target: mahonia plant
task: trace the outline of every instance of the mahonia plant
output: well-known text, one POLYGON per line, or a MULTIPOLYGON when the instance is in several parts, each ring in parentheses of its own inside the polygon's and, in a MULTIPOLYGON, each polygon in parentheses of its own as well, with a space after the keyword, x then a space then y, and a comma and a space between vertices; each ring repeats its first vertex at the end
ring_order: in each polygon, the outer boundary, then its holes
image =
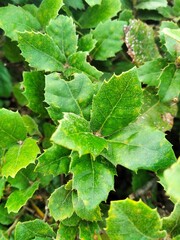
MULTIPOLYGON (((79 239, 86 240, 100 239, 105 240, 121 240, 180 239, 180 234, 180 203, 179 178, 180 160, 177 160, 171 144, 166 138, 166 132, 172 130, 174 117, 177 116, 180 87, 180 30, 178 25, 180 9, 179 0, 174 0, 173 5, 168 5, 166 0, 157 1, 149 0, 128 1, 112 0, 43 0, 40 4, 35 5, 27 1, 13 1, 7 6, 0 6, 0 27, 4 33, 1 37, 2 60, 0 64, 0 145, 0 239, 31 240, 48 240, 52 239, 71 240, 79 239), (119 168, 127 172, 132 185, 131 189, 125 189, 125 197, 110 199, 110 194, 117 190, 115 180, 119 168), (174 208, 171 212, 160 212, 156 205, 157 185, 162 185, 174 208), (22 74, 23 80, 8 68, 8 63, 15 65, 22 74), (156 23, 153 27, 145 21, 156 23), (152 196, 147 197, 149 190, 152 196)), ((117 183, 121 187, 121 180, 117 183)))

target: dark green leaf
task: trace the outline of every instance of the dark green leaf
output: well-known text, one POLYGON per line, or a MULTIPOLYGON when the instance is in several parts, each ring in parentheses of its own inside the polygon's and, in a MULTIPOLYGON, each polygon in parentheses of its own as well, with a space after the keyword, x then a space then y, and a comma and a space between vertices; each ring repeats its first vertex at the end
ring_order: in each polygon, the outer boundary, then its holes
POLYGON ((0 97, 10 97, 11 91, 12 93, 12 82, 11 77, 7 69, 3 64, 3 63, 0 62, 0 97))
POLYGON ((69 226, 62 225, 64 224, 61 221, 60 226, 57 233, 57 239, 65 240, 69 239, 67 240, 72 240, 76 239, 76 238, 78 231, 77 227, 69 226))
POLYGON ((5 225, 9 225, 13 223, 15 219, 16 215, 17 214, 12 213, 8 214, 7 210, 4 205, 4 204, 1 203, 0 206, 0 224, 5 225))

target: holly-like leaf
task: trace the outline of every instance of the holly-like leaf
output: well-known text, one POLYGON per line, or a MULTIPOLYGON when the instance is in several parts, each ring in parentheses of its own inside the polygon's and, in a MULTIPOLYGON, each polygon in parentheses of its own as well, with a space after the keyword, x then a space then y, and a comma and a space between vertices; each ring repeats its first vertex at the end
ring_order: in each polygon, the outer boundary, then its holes
POLYGON ((70 159, 69 157, 70 151, 58 145, 53 145, 53 146, 46 150, 38 159, 38 164, 36 168, 36 172, 39 172, 45 174, 45 175, 50 174, 56 176, 60 174, 67 174, 69 169, 70 159))
POLYGON ((76 28, 72 18, 66 16, 60 15, 55 20, 51 20, 49 25, 47 26, 46 30, 49 36, 51 36, 54 41, 61 51, 63 55, 67 57, 76 52, 77 48, 77 43, 76 28))
POLYGON ((36 140, 29 138, 27 138, 24 142, 20 143, 17 145, 12 146, 7 152, 4 158, 4 163, 2 169, 2 175, 6 177, 11 176, 11 177, 15 177, 16 173, 21 169, 26 167, 31 163, 35 162, 38 153, 39 155, 40 151, 37 145, 36 140))
POLYGON ((6 203, 5 207, 7 207, 9 213, 12 212, 17 213, 20 209, 21 207, 25 205, 28 200, 33 196, 34 192, 38 189, 39 185, 39 184, 38 180, 31 185, 31 186, 26 189, 20 190, 16 190, 10 194, 6 203))
POLYGON ((57 1, 51 0, 43 0, 41 3, 37 13, 37 17, 39 21, 43 27, 47 25, 48 25, 49 21, 54 18, 58 15, 58 12, 63 5, 63 0, 55 0, 57 1))
POLYGON ((93 36, 92 33, 88 33, 90 34, 87 34, 81 37, 78 41, 78 50, 80 51, 87 52, 85 51, 89 52, 94 49, 95 46, 97 41, 94 38, 93 40, 93 36))
POLYGON ((77 190, 78 196, 83 202, 84 203, 84 207, 88 209, 97 209, 97 207, 101 202, 106 200, 110 190, 113 190, 114 182, 115 168, 111 164, 100 157, 95 160, 95 161, 88 155, 84 155, 83 157, 79 158, 77 153, 73 153, 72 155, 72 159, 71 163, 70 170, 73 174, 72 187, 77 190), (103 180, 106 179, 106 181, 103 180))
POLYGON ((18 112, 14 112, 6 109, 0 109, 0 147, 5 149, 13 145, 18 143, 19 141, 23 141, 26 137, 27 132, 23 121, 19 113, 18 112))
POLYGON ((15 230, 15 240, 23 239, 24 240, 30 240, 35 238, 36 237, 41 237, 44 239, 46 239, 46 237, 52 239, 55 237, 55 234, 51 227, 50 228, 49 224, 48 224, 41 220, 37 219, 36 220, 24 222, 19 222, 16 227, 15 230))
POLYGON ((63 116, 63 112, 70 112, 81 115, 83 117, 84 117, 89 120, 90 116, 90 111, 93 95, 95 92, 95 86, 89 79, 86 75, 82 74, 76 74, 74 80, 70 81, 66 81, 60 78, 59 74, 55 73, 51 74, 46 76, 45 99, 45 101, 51 106, 47 108, 50 114, 51 118, 55 121, 60 120, 63 116))
POLYGON ((69 226, 64 225, 61 221, 59 228, 57 232, 57 238, 55 239, 68 240, 66 239, 71 240, 77 239, 76 238, 76 237, 78 233, 78 229, 77 227, 69 226))
POLYGON ((111 162, 115 165, 119 164, 131 170, 136 171, 139 169, 143 169, 155 171, 166 168, 176 161, 176 159, 170 143, 165 139, 165 134, 158 130, 142 125, 138 126, 135 122, 135 124, 130 125, 125 128, 120 132, 111 138, 109 141, 108 152, 107 150, 103 152, 103 156, 107 158, 111 162))
POLYGON ((81 117, 72 113, 65 113, 63 118, 60 122, 59 126, 55 132, 52 136, 52 141, 59 145, 61 145, 67 148, 78 152, 80 156, 86 154, 90 153, 94 158, 99 155, 102 151, 107 145, 106 140, 103 138, 98 137, 94 135, 93 134, 90 130, 90 126, 88 121, 81 117))
POLYGON ((168 102, 176 98, 178 99, 178 97, 180 93, 180 80, 179 82, 180 76, 180 71, 178 68, 176 71, 176 66, 173 64, 169 64, 163 71, 159 78, 160 82, 158 94, 162 102, 168 102))
POLYGON ((167 0, 157 0, 159 1, 155 0, 138 0, 136 5, 134 6, 138 9, 144 9, 153 10, 157 10, 157 8, 162 7, 166 7, 167 5, 167 0))
POLYGON ((12 83, 11 76, 8 71, 6 67, 3 65, 4 64, 0 62, 0 97, 10 97, 10 95, 12 91, 12 83))
POLYGON ((2 28, 5 32, 6 36, 7 36, 13 40, 13 41, 17 41, 18 40, 18 36, 17 32, 32 31, 34 30, 35 31, 40 29, 40 25, 37 19, 33 16, 27 11, 20 7, 17 7, 13 5, 9 5, 6 7, 1 7, 0 10, 0 17, 1 15, 0 24, 0 28, 2 28))
POLYGON ((91 54, 94 59, 99 60, 106 60, 107 58, 115 56, 115 53, 121 50, 122 45, 124 42, 123 37, 124 39, 124 27, 126 23, 127 22, 115 20, 107 20, 107 21, 99 23, 96 28, 92 32, 94 39, 97 41, 96 46, 92 53, 91 54))
POLYGON ((81 27, 86 28, 92 28, 97 26, 98 24, 99 23, 111 18, 115 16, 121 9, 121 2, 118 0, 102 0, 100 5, 96 5, 92 7, 89 7, 81 16, 79 20, 81 27))
POLYGON ((147 61, 149 61, 160 57, 157 46, 156 45, 154 39, 154 33, 151 27, 144 23, 139 20, 131 20, 129 25, 125 30, 125 42, 127 46, 128 50, 128 52, 127 52, 130 56, 135 64, 140 65, 141 65, 147 61))
POLYGON ((28 101, 28 107, 35 112, 42 115, 46 114, 44 99, 44 93, 45 81, 44 74, 41 72, 31 71, 33 72, 23 72, 23 85, 25 88, 24 94, 28 101))
POLYGON ((137 202, 129 199, 124 200, 114 201, 111 204, 109 212, 109 216, 107 219, 107 232, 110 238, 117 240, 121 239, 126 240, 132 240, 130 239, 137 240, 142 239, 144 240, 157 239, 165 237, 165 231, 161 231, 162 224, 159 216, 156 209, 152 209, 142 202, 141 200, 137 202))
POLYGON ((79 226, 79 231, 80 239, 84 239, 89 240, 95 239, 100 240, 101 238, 100 236, 101 230, 99 226, 96 222, 92 222, 82 221, 81 222, 79 226))
POLYGON ((88 209, 78 195, 77 192, 74 191, 72 196, 73 202, 73 206, 74 210, 78 216, 82 219, 86 220, 87 221, 100 221, 101 219, 101 214, 100 207, 98 206, 94 209, 88 209))
POLYGON ((92 114, 90 123, 91 125, 91 129, 101 135, 106 136, 110 135, 116 132, 126 126, 131 122, 136 119, 139 114, 142 103, 142 92, 141 88, 140 83, 137 77, 137 73, 135 69, 132 69, 118 76, 113 76, 108 82, 104 81, 99 91, 93 100, 92 109, 92 114))
POLYGON ((74 211, 73 209, 72 198, 72 191, 70 191, 66 190, 64 185, 54 191, 51 195, 49 199, 49 203, 48 205, 50 212, 51 216, 57 221, 59 220, 61 221, 67 218, 71 217, 74 211))
POLYGON ((40 71, 43 70, 47 72, 56 71, 62 71, 64 70, 63 63, 65 60, 63 55, 58 47, 55 43, 54 40, 47 35, 46 34, 31 32, 26 32, 22 33, 18 33, 18 39, 19 45, 18 45, 22 52, 22 54, 25 59, 29 64, 31 67, 35 68, 40 71))

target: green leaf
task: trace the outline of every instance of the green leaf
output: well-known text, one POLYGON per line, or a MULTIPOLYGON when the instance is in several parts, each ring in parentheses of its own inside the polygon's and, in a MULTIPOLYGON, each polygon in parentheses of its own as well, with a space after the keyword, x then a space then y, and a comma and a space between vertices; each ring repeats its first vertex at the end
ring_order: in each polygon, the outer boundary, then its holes
POLYGON ((165 237, 165 231, 161 231, 161 225, 162 227, 161 221, 156 209, 152 209, 143 203, 141 200, 137 202, 129 199, 124 200, 114 201, 111 204, 109 212, 109 216, 107 219, 107 233, 113 240, 117 240, 121 239, 126 240, 138 240, 142 239, 144 240, 157 239, 165 237))
POLYGON ((95 160, 91 159, 89 155, 84 155, 83 157, 79 158, 77 154, 78 153, 73 153, 71 163, 70 170, 73 174, 73 178, 72 183, 73 189, 77 189, 78 197, 83 201, 85 208, 90 209, 88 210, 96 209, 99 204, 107 199, 109 192, 109 191, 113 189, 114 183, 115 168, 111 164, 100 157, 95 160), (103 180, 106 179, 106 181, 103 180))
POLYGON ((4 177, 0 177, 0 201, 3 196, 4 194, 5 185, 6 183, 6 179, 4 177))
POLYGON ((42 115, 46 114, 44 99, 44 93, 45 81, 44 74, 41 72, 31 71, 33 72, 23 72, 23 85, 25 89, 25 90, 23 93, 27 99, 28 101, 28 107, 35 112, 42 115))
POLYGON ((102 151, 107 145, 106 140, 102 138, 96 136, 91 133, 90 130, 89 122, 87 121, 83 118, 79 116, 72 113, 65 113, 63 118, 60 122, 60 124, 55 132, 52 136, 52 141, 59 145, 61 145, 67 148, 78 152, 80 156, 90 153, 93 157, 94 158, 99 155, 102 151))
POLYGON ((86 75, 82 74, 75 74, 75 76, 74 80, 70 81, 66 81, 60 78, 60 76, 57 72, 52 74, 46 76, 45 98, 45 101, 51 106, 47 109, 50 114, 51 118, 55 121, 59 120, 63 117, 63 113, 66 112, 71 112, 82 116, 89 120, 90 116, 90 110, 93 96, 95 92, 95 87, 86 75))
POLYGON ((163 31, 164 34, 170 37, 179 42, 180 42, 180 29, 174 29, 164 28, 163 31))
POLYGON ((180 71, 178 68, 176 71, 176 66, 173 64, 169 64, 162 72, 159 78, 160 82, 158 94, 162 102, 168 102, 176 98, 178 99, 178 97, 180 93, 180 80, 179 82, 180 76, 180 71))
POLYGON ((131 122, 136 119, 139 114, 142 102, 142 92, 141 88, 140 83, 137 77, 137 73, 135 69, 132 69, 118 76, 113 76, 108 82, 104 81, 99 91, 93 100, 91 121, 90 124, 93 131, 101 135, 106 136, 110 135, 116 132, 126 126, 131 122))
POLYGON ((3 63, 0 62, 0 97, 6 97, 4 98, 8 97, 6 98, 10 97, 12 90, 12 82, 11 77, 7 69, 3 64, 3 63))
POLYGON ((72 198, 73 200, 73 206, 74 210, 78 216, 82 219, 86 220, 87 221, 100 221, 101 219, 101 214, 100 207, 98 206, 94 209, 88 209, 85 205, 84 203, 80 198, 76 192, 73 192, 72 198))
POLYGON ((48 224, 41 220, 37 219, 36 220, 24 222, 21 223, 21 222, 18 223, 15 229, 15 240, 23 239, 24 240, 30 240, 35 238, 36 237, 44 237, 44 238, 48 237, 52 239, 53 239, 54 236, 55 238, 55 234, 51 227, 48 224))
POLYGON ((78 9, 82 10, 83 8, 84 10, 84 5, 83 0, 78 0, 74 1, 70 0, 64 0, 64 4, 69 7, 71 7, 77 10, 78 9))
POLYGON ((88 33, 88 34, 82 36, 78 41, 78 50, 80 51, 87 52, 85 51, 89 52, 94 49, 95 46, 97 41, 94 38, 93 40, 93 36, 92 33, 88 33))
POLYGON ((9 5, 6 7, 1 7, 0 10, 0 17, 1 15, 0 24, 0 28, 2 28, 5 32, 6 36, 7 36, 13 40, 16 41, 18 40, 18 36, 17 32, 32 31, 34 30, 35 31, 40 29, 40 25, 37 19, 33 16, 27 11, 26 12, 23 8, 14 6, 15 5, 9 5))
POLYGON ((61 221, 72 216, 73 212, 74 212, 72 202, 72 191, 70 191, 66 190, 64 185, 54 191, 51 195, 49 199, 49 203, 48 205, 50 212, 51 216, 57 221, 61 221))
POLYGON ((82 28, 92 28, 97 26, 98 24, 99 23, 111 18, 115 16, 121 9, 121 4, 119 0, 102 0, 101 4, 100 5, 96 5, 92 7, 89 7, 81 16, 79 20, 79 22, 82 28))
POLYGON ((102 0, 85 0, 88 4, 88 5, 92 7, 93 6, 98 4, 99 6, 101 4, 102 0))
POLYGON ((23 115, 22 117, 28 133, 30 136, 36 135, 41 136, 41 134, 38 128, 38 125, 34 119, 28 115, 23 115))
POLYGON ((79 233, 80 239, 90 240, 94 239, 101 240, 100 233, 101 235, 101 230, 97 223, 95 222, 91 222, 81 221, 80 225, 79 226, 79 233))
POLYGON ((8 236, 7 232, 6 232, 2 230, 0 230, 0 239, 3 240, 8 240, 9 239, 8 236))
POLYGON ((138 126, 136 123, 130 125, 125 128, 120 132, 111 138, 108 142, 109 142, 108 151, 104 151, 102 155, 115 165, 119 164, 131 170, 136 171, 139 169, 143 169, 155 171, 166 168, 176 161, 176 159, 170 143, 165 139, 165 134, 160 131, 150 127, 143 125, 138 126))
POLYGON ((57 232, 57 235, 56 239, 66 240, 69 239, 67 240, 72 240, 76 239, 77 233, 78 235, 78 231, 77 227, 69 226, 65 226, 61 221, 60 226, 57 232))
POLYGON ((76 52, 77 48, 77 43, 76 28, 72 18, 66 16, 60 15, 55 20, 51 20, 49 24, 46 29, 46 30, 48 34, 54 41, 61 51, 63 55, 67 57, 76 52))
POLYGON ((136 65, 141 65, 147 61, 149 61, 160 57, 157 46, 156 45, 154 39, 154 33, 152 28, 146 24, 139 20, 130 20, 130 24, 125 30, 125 42, 128 49, 128 53, 136 65))
POLYGON ((9 40, 11 39, 9 38, 5 38, 5 41, 3 45, 3 51, 6 58, 12 63, 22 62, 23 61, 23 57, 20 54, 20 50, 17 45, 17 42, 9 40))
POLYGON ((127 22, 115 20, 107 20, 107 21, 99 23, 95 29, 95 30, 92 31, 93 36, 97 41, 96 46, 92 53, 91 54, 94 59, 99 60, 106 60, 107 58, 115 56, 115 52, 116 53, 121 50, 122 45, 124 42, 124 27, 126 23, 127 22))
POLYGON ((19 113, 18 112, 14 112, 6 109, 0 109, 0 147, 5 149, 13 145, 13 144, 17 144, 19 141, 23 141, 26 137, 27 132, 22 119, 19 113))
POLYGON ((62 225, 73 227, 74 226, 78 226, 81 219, 78 215, 74 212, 72 216, 69 218, 64 219, 66 220, 60 221, 64 224, 62 225))
POLYGON ((15 177, 16 173, 21 169, 26 167, 31 163, 35 162, 38 153, 39 155, 40 151, 37 145, 36 140, 29 138, 28 138, 23 142, 18 145, 16 145, 12 146, 7 152, 4 158, 5 158, 5 163, 3 164, 2 171, 2 175, 6 177, 11 176, 11 177, 15 177), (12 167, 13 165, 13 169, 12 167))
POLYGON ((43 0, 41 3, 41 4, 38 10, 37 15, 38 19, 43 27, 47 25, 48 25, 49 21, 54 18, 58 15, 58 11, 59 11, 63 4, 63 0, 55 0, 57 1, 51 0, 43 0))
POLYGON ((179 218, 180 214, 180 203, 176 203, 178 204, 175 204, 174 209, 170 216, 166 217, 163 218, 163 230, 164 228, 171 237, 176 237, 174 236, 180 235, 180 216, 179 218))
POLYGON ((167 1, 165 0, 138 0, 136 6, 134 6, 138 9, 144 9, 153 10, 157 10, 157 8, 162 7, 167 7, 167 1))
POLYGON ((5 225, 9 225, 13 223, 15 219, 16 215, 16 214, 13 213, 9 214, 8 214, 7 210, 4 205, 4 204, 1 203, 0 206, 0 224, 5 225))
POLYGON ((17 213, 20 209, 21 207, 25 205, 28 200, 33 196, 34 192, 38 189, 39 185, 39 183, 38 181, 34 183, 31 186, 26 189, 20 190, 16 190, 10 194, 6 203, 5 207, 7 207, 9 213, 12 212, 17 213))
POLYGON ((65 75, 70 76, 74 74, 75 73, 83 73, 89 77, 89 78, 93 80, 97 80, 102 76, 102 72, 101 72, 94 67, 89 64, 86 60, 87 54, 87 52, 77 52, 73 54, 68 58, 67 68, 65 72, 65 75))
POLYGON ((36 168, 36 172, 40 172, 44 174, 44 175, 51 174, 54 176, 56 176, 60 174, 67 174, 69 170, 70 159, 69 157, 70 151, 58 145, 53 145, 53 146, 47 149, 38 159, 38 164, 36 168))
POLYGON ((18 33, 18 39, 19 45, 18 45, 22 52, 22 54, 25 59, 29 64, 31 67, 35 68, 40 71, 43 70, 47 72, 52 71, 63 71, 64 69, 63 64, 64 60, 64 56, 62 54, 60 50, 53 40, 52 38, 45 34, 32 32, 26 32, 22 33, 18 33))
POLYGON ((164 59, 159 58, 154 60, 145 62, 145 64, 141 66, 137 69, 139 80, 145 84, 148 84, 148 86, 158 86, 160 81, 159 78, 163 70, 167 65, 167 61, 164 59))

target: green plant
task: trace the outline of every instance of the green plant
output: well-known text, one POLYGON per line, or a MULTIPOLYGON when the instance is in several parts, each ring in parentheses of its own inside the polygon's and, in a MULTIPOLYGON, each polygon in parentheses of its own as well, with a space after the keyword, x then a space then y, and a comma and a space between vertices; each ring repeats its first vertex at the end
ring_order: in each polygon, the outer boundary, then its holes
MULTIPOLYGON (((0 150, 1 162, 0 195, 1 199, 0 210, 0 239, 48 239, 108 239, 112 240, 168 239, 180 239, 179 207, 180 195, 178 184, 180 161, 177 161, 170 142, 165 137, 165 132, 170 131, 173 126, 173 118, 178 116, 178 101, 180 89, 180 45, 178 21, 179 1, 174 1, 174 5, 167 5, 167 1, 163 0, 156 2, 151 0, 147 1, 91 0, 81 1, 43 0, 39 7, 29 4, 22 6, 9 5, 0 8, 0 26, 6 37, 1 36, 1 46, 3 61, 10 64, 22 63, 18 67, 18 74, 23 70, 23 79, 22 83, 16 76, 13 68, 9 70, 1 62, 0 69, 0 95, 1 99, 0 120, 0 150), (118 172, 118 166, 129 176, 125 180, 131 182, 131 186, 126 183, 125 197, 116 201, 108 195, 114 191, 122 191, 120 186, 114 189, 114 178, 118 172), (163 209, 158 208, 158 180, 170 197, 169 204, 175 208, 169 217, 163 209), (144 21, 152 21, 154 28, 144 21)), ((29 1, 22 1, 22 5, 29 1)))

